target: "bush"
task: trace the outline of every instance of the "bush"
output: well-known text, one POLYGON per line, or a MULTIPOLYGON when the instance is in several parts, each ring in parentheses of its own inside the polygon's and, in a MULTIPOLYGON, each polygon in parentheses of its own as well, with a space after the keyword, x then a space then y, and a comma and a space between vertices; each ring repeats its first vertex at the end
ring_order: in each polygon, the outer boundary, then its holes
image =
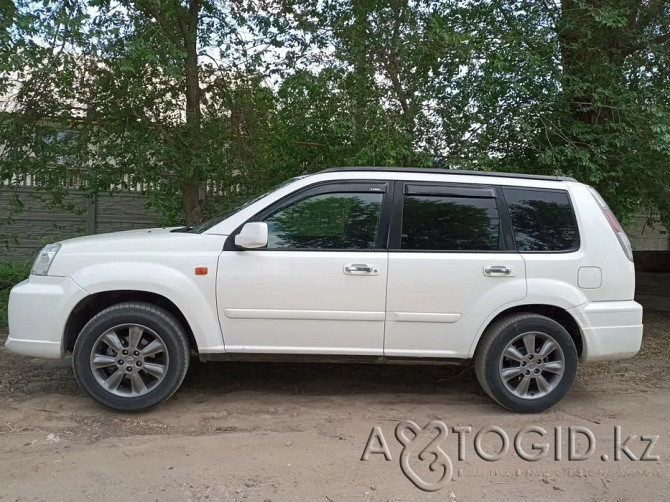
POLYGON ((8 320, 7 315, 7 309, 10 289, 16 284, 27 278, 30 272, 31 265, 29 263, 17 262, 12 262, 8 263, 0 263, 0 334, 6 333, 8 320))

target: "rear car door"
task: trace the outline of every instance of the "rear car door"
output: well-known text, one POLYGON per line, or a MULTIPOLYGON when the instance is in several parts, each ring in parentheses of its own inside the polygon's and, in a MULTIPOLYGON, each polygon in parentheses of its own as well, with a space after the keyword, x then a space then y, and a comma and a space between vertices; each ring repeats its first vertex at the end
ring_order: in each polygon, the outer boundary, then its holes
POLYGON ((251 221, 267 222, 268 226, 268 244, 266 248, 241 250, 233 246, 235 232, 228 238, 224 252, 220 255, 217 279, 218 310, 227 352, 314 354, 381 355, 383 350, 387 271, 387 242, 391 203, 390 182, 338 181, 311 186, 275 203, 255 216, 251 221))
POLYGON ((516 250, 500 187, 475 184, 470 185, 447 183, 398 182, 395 189, 394 204, 389 245, 389 262, 384 354, 388 356, 443 357, 466 358, 478 331, 490 315, 505 305, 523 299, 526 295, 525 262, 516 250))

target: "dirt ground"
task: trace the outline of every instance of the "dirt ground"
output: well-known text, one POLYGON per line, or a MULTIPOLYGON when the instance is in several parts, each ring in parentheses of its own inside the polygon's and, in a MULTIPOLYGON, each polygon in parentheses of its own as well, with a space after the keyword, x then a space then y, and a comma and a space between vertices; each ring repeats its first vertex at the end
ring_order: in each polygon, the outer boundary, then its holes
MULTIPOLYGON (((288 364, 200 363, 195 360, 180 391, 166 404, 143 414, 120 414, 100 407, 81 393, 73 377, 69 360, 49 361, 14 356, 0 347, 0 501, 9 500, 303 500, 333 502, 344 500, 482 500, 603 501, 670 500, 670 340, 669 277, 649 277, 640 288, 654 310, 646 309, 643 351, 632 360, 582 367, 570 393, 554 408, 538 415, 515 415, 494 404, 479 388, 472 370, 455 367, 288 364), (422 427, 435 419, 444 422, 450 432, 441 447, 453 463, 453 475, 440 491, 422 492, 401 472, 401 444, 394 435, 396 423, 411 419, 422 427), (589 429, 595 440, 594 453, 585 461, 569 460, 569 426, 589 429), (519 446, 531 453, 530 442, 550 444, 547 455, 535 463, 521 459, 514 445, 515 433, 527 426, 540 426, 548 432, 545 439, 528 432, 519 446), (367 461, 360 460, 374 426, 379 426, 392 460, 386 461, 383 454, 370 454, 367 461), (487 461, 476 455, 475 436, 480 431, 482 452, 492 456, 502 448, 502 439, 486 427, 500 427, 509 440, 509 451, 498 461, 487 461), (620 426, 622 439, 635 435, 626 444, 634 457, 615 461, 614 426, 620 426), (471 433, 463 433, 463 457, 459 459, 459 442, 453 426, 471 426, 471 433), (640 460, 651 436, 660 436, 646 456, 653 460, 640 460), (560 427, 561 460, 555 460, 556 427, 560 427)), ((431 472, 418 455, 437 432, 424 432, 407 448, 410 467, 425 481, 437 481, 442 471, 431 472)), ((576 433, 576 454, 585 452, 588 446, 584 434, 576 433)))

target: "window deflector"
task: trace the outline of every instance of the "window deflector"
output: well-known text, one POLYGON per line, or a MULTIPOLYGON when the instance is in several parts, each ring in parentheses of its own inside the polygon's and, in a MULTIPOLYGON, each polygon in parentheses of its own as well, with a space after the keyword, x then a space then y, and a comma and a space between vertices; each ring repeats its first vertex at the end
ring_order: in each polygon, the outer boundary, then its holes
POLYGON ((406 184, 404 188, 404 195, 449 196, 458 197, 481 198, 496 198, 495 189, 487 187, 477 188, 451 186, 406 184))

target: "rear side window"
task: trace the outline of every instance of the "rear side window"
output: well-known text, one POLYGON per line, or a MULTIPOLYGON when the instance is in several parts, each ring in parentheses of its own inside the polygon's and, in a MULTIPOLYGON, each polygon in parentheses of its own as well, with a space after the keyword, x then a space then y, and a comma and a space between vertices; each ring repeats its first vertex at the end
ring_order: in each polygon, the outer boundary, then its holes
POLYGON ((518 252, 557 252, 574 250, 578 249, 578 232, 572 207, 567 191, 515 188, 502 188, 507 205, 513 229, 518 252))
POLYGON ((459 251, 490 251, 499 249, 500 235, 500 220, 495 198, 425 195, 405 195, 404 200, 401 242, 401 249, 412 250, 459 251))

